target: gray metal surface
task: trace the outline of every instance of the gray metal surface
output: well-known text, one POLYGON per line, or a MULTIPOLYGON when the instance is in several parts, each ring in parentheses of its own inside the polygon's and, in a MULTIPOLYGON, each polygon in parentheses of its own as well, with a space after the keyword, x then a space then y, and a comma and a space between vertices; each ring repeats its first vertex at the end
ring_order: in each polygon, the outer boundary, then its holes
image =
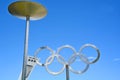
POLYGON ((69 65, 66 65, 66 80, 69 80, 69 65))
POLYGON ((26 68, 27 63, 28 49, 28 45, 29 31, 29 21, 30 23, 29 17, 26 17, 26 25, 25 38, 24 47, 24 51, 23 62, 22 75, 22 80, 26 80, 26 71, 27 73, 26 68))

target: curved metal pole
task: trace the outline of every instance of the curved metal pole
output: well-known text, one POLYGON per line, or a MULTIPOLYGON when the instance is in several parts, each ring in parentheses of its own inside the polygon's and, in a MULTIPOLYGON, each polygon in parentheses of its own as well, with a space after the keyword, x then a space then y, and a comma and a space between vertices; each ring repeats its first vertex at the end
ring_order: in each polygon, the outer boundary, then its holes
POLYGON ((26 67, 27 63, 27 59, 28 53, 28 45, 29 31, 29 26, 30 18, 28 17, 26 17, 26 27, 25 36, 24 49, 23 62, 22 75, 22 80, 26 80, 27 76, 26 78, 26 73, 27 71, 26 72, 27 68, 26 70, 27 65, 26 67))

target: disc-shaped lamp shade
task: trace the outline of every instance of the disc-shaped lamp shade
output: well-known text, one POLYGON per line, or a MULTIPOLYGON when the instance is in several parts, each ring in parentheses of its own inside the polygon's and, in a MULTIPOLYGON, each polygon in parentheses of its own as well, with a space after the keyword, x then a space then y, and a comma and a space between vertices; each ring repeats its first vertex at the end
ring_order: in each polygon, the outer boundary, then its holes
POLYGON ((19 18, 24 19, 27 17, 31 18, 29 19, 32 20, 37 20, 42 18, 46 16, 47 12, 47 11, 42 5, 35 2, 25 1, 17 1, 9 5, 8 10, 11 14, 19 18))

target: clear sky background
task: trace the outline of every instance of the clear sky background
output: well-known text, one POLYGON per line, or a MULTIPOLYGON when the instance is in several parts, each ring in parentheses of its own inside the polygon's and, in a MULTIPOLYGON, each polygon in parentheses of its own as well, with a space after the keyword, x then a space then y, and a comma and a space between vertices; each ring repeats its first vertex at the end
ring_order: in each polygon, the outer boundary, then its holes
MULTIPOLYGON (((80 47, 84 44, 89 43, 96 45, 100 50, 101 54, 101 56, 98 62, 94 64, 90 65, 90 67, 87 72, 81 75, 74 74, 70 72, 70 80, 120 80, 120 26, 120 0, 33 0, 45 6, 48 11, 48 14, 44 19, 36 21, 31 21, 30 24, 29 48, 29 55, 34 55, 35 50, 40 47, 42 46, 46 46, 46 45, 50 47, 54 50, 57 50, 57 48, 63 45, 68 44, 72 46, 78 51, 80 47)), ((25 25, 25 21, 17 18, 9 14, 8 9, 8 5, 15 1, 16 0, 0 0, 0 54, 0 80, 17 80, 21 71, 22 65, 24 46, 25 25)), ((65 80, 65 72, 57 76, 53 76, 53 75, 47 73, 45 69, 42 67, 36 66, 34 70, 29 79, 30 80, 65 80)), ((55 69, 54 68, 59 65, 55 64, 54 64, 51 69, 55 69)), ((81 66, 77 64, 75 64, 76 69, 81 66)), ((91 54, 91 49, 90 51, 86 49, 88 54, 91 54)), ((65 53, 67 54, 63 54, 64 56, 68 56, 69 54, 65 53)))

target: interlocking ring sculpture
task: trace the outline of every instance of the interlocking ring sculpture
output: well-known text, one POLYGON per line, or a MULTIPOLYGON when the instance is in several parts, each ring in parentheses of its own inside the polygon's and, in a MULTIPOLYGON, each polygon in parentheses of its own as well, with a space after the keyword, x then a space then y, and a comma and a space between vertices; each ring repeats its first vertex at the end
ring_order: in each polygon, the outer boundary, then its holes
POLYGON ((46 49, 50 51, 51 53, 51 55, 47 58, 45 63, 40 63, 42 62, 37 60, 36 63, 41 66, 45 66, 45 67, 48 72, 49 73, 55 75, 62 73, 65 69, 67 64, 68 66, 70 71, 77 74, 81 74, 85 72, 89 67, 89 65, 94 63, 99 60, 100 56, 100 52, 98 48, 94 45, 90 44, 86 44, 82 46, 78 52, 71 46, 70 45, 66 45, 59 48, 58 49, 56 53, 49 47, 48 46, 44 47, 39 47, 41 48, 37 49, 34 56, 35 56, 36 59, 38 54, 39 53, 43 50, 46 49), (88 59, 84 54, 82 54, 83 49, 87 47, 91 47, 94 48, 97 52, 97 56, 94 60, 90 61, 88 59), (73 64, 78 56, 81 60, 83 62, 86 64, 85 68, 82 70, 77 71, 72 68, 71 66, 72 62, 73 64), (63 64, 63 66, 61 70, 57 72, 54 72, 49 69, 48 66, 49 65, 52 63, 55 58, 56 57, 59 63, 63 64), (66 60, 59 54, 62 49, 65 49, 63 48, 68 48, 72 50, 73 52, 73 54, 68 61, 64 61, 66 60))

